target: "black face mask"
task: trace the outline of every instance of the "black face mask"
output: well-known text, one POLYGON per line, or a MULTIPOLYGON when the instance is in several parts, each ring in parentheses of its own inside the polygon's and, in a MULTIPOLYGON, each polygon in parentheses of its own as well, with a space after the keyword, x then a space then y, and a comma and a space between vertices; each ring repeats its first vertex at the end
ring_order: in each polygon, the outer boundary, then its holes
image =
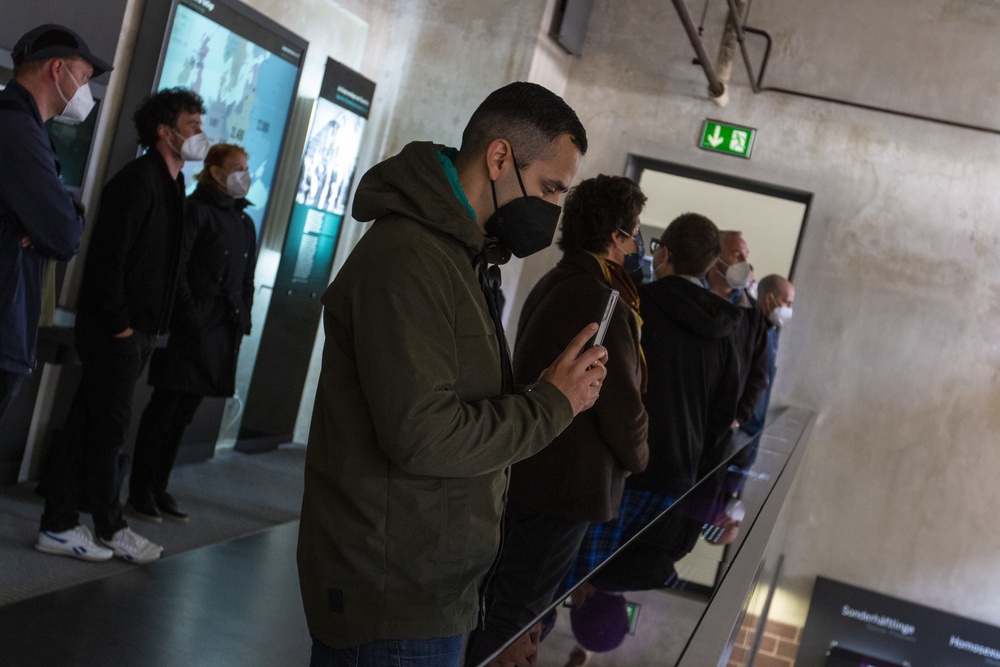
POLYGON ((551 245, 561 210, 559 206, 545 201, 541 198, 527 195, 512 151, 511 156, 514 161, 515 173, 524 197, 514 199, 498 207, 494 182, 490 181, 495 211, 486 222, 484 226, 487 235, 494 238, 516 256, 522 259, 551 245))

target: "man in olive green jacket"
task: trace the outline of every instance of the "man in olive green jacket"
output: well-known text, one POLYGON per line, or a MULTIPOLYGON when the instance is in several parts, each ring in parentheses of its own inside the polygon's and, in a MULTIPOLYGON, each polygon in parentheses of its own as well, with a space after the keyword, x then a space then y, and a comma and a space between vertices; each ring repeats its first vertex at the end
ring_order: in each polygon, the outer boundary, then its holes
POLYGON ((531 386, 514 389, 494 284, 484 262, 486 247, 523 256, 550 244, 558 214, 557 197, 568 189, 586 147, 585 131, 573 111, 558 97, 536 84, 515 83, 495 91, 479 107, 466 128, 460 152, 430 143, 413 143, 365 174, 355 195, 354 218, 374 221, 322 298, 326 338, 307 455, 298 555, 301 590, 313 645, 313 664, 338 664, 347 659, 375 665, 387 653, 427 665, 458 665, 462 634, 475 627, 484 583, 499 548, 499 527, 509 464, 537 453, 596 399, 604 376, 604 347, 582 348, 597 328, 590 324, 531 386))

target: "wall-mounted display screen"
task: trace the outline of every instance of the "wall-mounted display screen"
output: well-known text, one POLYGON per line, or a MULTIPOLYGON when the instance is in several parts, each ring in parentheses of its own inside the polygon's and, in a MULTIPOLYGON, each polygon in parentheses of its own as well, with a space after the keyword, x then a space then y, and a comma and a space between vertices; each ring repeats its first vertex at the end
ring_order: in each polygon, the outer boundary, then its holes
POLYGON ((364 118, 321 97, 317 102, 314 118, 306 148, 291 225, 292 230, 301 228, 303 236, 292 280, 297 283, 323 282, 327 280, 330 267, 328 261, 315 262, 317 256, 331 260, 344 215, 349 187, 360 147, 364 118))
MULTIPOLYGON (((246 13, 218 0, 177 0, 165 41, 156 90, 178 86, 189 88, 202 96, 206 109, 202 125, 211 143, 233 143, 243 146, 250 156, 249 163, 253 184, 247 198, 254 204, 246 210, 255 223, 259 237, 273 182, 277 163, 297 84, 299 71, 304 54, 303 49, 269 27, 248 17, 246 13)), ((183 169, 190 191, 195 187, 194 176, 203 167, 199 162, 188 162, 183 169)))
POLYGON ((300 172, 266 322, 263 328, 236 449, 243 451, 253 451, 287 442, 292 439, 309 368, 314 337, 322 312, 319 296, 328 284, 361 144, 375 89, 375 83, 328 57, 319 97, 315 104, 300 172))
POLYGON ((320 95, 316 102, 304 155, 278 280, 300 288, 313 290, 325 287, 328 281, 337 240, 345 212, 348 196, 375 87, 373 83, 340 63, 329 58, 320 95))

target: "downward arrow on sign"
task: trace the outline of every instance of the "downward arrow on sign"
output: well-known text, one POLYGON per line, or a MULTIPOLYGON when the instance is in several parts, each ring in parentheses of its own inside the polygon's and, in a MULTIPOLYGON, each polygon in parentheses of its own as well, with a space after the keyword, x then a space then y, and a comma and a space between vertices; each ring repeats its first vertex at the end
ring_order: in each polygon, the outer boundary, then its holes
POLYGON ((721 135, 721 129, 719 125, 715 125, 715 131, 713 135, 706 137, 709 144, 714 148, 718 147, 722 143, 724 139, 721 135))

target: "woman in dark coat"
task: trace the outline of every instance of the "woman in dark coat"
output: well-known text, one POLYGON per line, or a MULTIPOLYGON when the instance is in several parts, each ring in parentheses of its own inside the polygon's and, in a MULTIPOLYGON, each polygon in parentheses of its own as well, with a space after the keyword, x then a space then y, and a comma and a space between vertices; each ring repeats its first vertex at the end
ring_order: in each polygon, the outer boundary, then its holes
POLYGON ((233 144, 215 144, 209 151, 195 191, 185 202, 184 263, 178 281, 168 347, 153 352, 148 378, 155 391, 143 413, 136 440, 130 482, 129 507, 141 518, 158 523, 164 518, 187 523, 188 515, 180 511, 166 488, 183 434, 204 396, 231 397, 234 391, 237 355, 242 337, 250 332, 256 253, 256 234, 254 224, 244 210, 250 203, 245 199, 250 183, 246 151, 233 144))
POLYGON ((470 638, 466 665, 478 663, 519 632, 551 604, 591 522, 604 522, 616 517, 626 477, 644 469, 647 461, 647 417, 642 401, 646 372, 641 347, 638 291, 629 276, 643 256, 638 218, 647 199, 637 184, 624 177, 601 175, 577 184, 564 202, 560 245, 564 257, 532 288, 521 311, 513 360, 516 383, 532 383, 579 330, 595 319, 605 293, 612 287, 621 293, 603 343, 607 350, 607 375, 602 384, 601 395, 592 408, 576 416, 572 423, 541 452, 512 465, 504 525, 503 549, 494 572, 483 629, 470 638))

